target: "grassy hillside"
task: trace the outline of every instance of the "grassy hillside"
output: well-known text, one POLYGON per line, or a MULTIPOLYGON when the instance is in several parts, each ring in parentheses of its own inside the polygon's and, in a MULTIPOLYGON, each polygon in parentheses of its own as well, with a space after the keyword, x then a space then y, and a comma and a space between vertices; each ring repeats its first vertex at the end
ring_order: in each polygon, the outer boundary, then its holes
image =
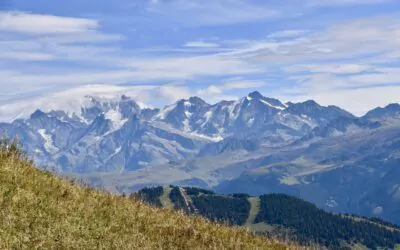
POLYGON ((400 227, 377 219, 347 215, 341 215, 329 213, 317 208, 314 204, 287 195, 275 194, 265 195, 258 197, 251 197, 245 194, 221 195, 205 190, 194 188, 184 188, 172 187, 165 188, 159 187, 140 190, 136 195, 156 206, 163 206, 172 202, 174 204, 168 206, 187 213, 201 215, 213 221, 222 221, 232 225, 238 225, 246 227, 255 232, 297 242, 304 245, 314 245, 324 246, 330 249, 345 249, 360 246, 370 249, 394 249, 400 242, 400 227), (170 200, 166 202, 168 195, 170 200))
POLYGON ((60 179, 49 173, 38 170, 21 154, 17 147, 0 141, 0 249, 172 249, 287 249, 284 245, 269 241, 264 238, 254 236, 244 230, 210 223, 199 217, 189 217, 167 209, 153 208, 131 198, 120 197, 107 193, 76 185, 68 181, 60 179))

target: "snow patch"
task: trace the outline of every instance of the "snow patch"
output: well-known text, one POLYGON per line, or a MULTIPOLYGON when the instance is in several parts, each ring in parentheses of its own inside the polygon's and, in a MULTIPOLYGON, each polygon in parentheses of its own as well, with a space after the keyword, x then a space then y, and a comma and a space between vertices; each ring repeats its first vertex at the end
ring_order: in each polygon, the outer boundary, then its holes
POLYGON ((250 128, 252 126, 255 120, 255 118, 252 118, 248 120, 247 124, 250 128))
POLYGON ((210 119, 211 119, 211 118, 213 114, 213 112, 211 111, 209 111, 205 113, 204 116, 207 121, 210 119))
POLYGON ((186 117, 188 118, 192 118, 191 117, 193 114, 188 111, 186 111, 184 112, 186 117))
POLYGON ((332 208, 334 208, 338 206, 338 202, 334 199, 331 197, 330 198, 330 199, 326 201, 325 206, 332 208))
POLYGON ((122 148, 121 146, 117 148, 116 148, 114 152, 107 158, 107 161, 111 159, 116 155, 121 152, 122 148))
POLYGON ((298 179, 294 176, 283 176, 283 177, 279 179, 279 180, 281 184, 290 185, 288 186, 294 185, 301 184, 298 179))
POLYGON ((184 119, 183 122, 183 129, 186 133, 187 132, 191 131, 190 124, 189 125, 189 120, 188 119, 184 119))
POLYGON ((191 135, 195 137, 206 139, 214 142, 218 142, 223 140, 224 138, 220 135, 209 136, 192 132, 193 133, 188 133, 191 135))
POLYGON ((282 110, 286 109, 284 107, 276 106, 273 105, 266 101, 261 99, 260 101, 264 104, 268 106, 276 109, 282 110))
POLYGON ((308 119, 310 117, 306 116, 308 115, 302 114, 300 116, 305 119, 308 119))
POLYGON ((193 104, 189 101, 186 100, 184 103, 184 106, 187 107, 191 107, 193 104))
POLYGON ((177 105, 175 104, 167 106, 160 112, 160 113, 155 116, 157 119, 161 119, 162 120, 166 119, 166 118, 171 111, 175 109, 177 105))
POLYGON ((44 146, 47 152, 52 154, 58 151, 59 150, 53 143, 52 136, 48 134, 47 134, 45 129, 41 129, 37 131, 40 134, 44 141, 44 146))
POLYGON ((128 120, 129 119, 123 119, 123 118, 122 114, 118 111, 114 110, 110 110, 105 114, 105 118, 110 121, 112 122, 113 130, 115 131, 120 129, 128 120))

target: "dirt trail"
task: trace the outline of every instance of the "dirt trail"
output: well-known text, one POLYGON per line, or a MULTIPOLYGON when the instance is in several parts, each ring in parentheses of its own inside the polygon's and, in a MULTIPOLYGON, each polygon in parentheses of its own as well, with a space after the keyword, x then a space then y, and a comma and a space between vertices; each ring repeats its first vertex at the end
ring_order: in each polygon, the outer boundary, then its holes
POLYGON ((169 197, 172 190, 172 188, 170 187, 164 187, 164 190, 162 196, 160 198, 161 203, 164 208, 173 209, 175 208, 174 204, 172 202, 169 197))
POLYGON ((253 224, 254 224, 256 217, 260 210, 260 201, 259 197, 252 197, 248 198, 248 200, 250 203, 251 207, 249 213, 249 215, 244 225, 245 226, 249 226, 253 224))
POLYGON ((184 198, 186 207, 190 210, 192 208, 194 208, 194 213, 198 213, 198 209, 197 209, 193 206, 193 202, 189 195, 188 196, 185 189, 180 187, 179 189, 182 196, 184 198))

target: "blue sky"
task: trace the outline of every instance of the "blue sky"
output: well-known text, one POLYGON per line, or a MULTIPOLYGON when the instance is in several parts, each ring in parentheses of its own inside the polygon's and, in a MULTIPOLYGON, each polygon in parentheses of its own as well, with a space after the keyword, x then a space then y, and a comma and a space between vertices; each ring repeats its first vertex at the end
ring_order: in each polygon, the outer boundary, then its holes
POLYGON ((400 2, 395 0, 151 0, 73 0, 65 1, 43 0, 0 0, 0 106, 0 116, 9 118, 27 107, 42 106, 54 97, 70 99, 85 94, 117 94, 126 93, 149 105, 160 106, 188 96, 197 95, 212 103, 222 99, 235 99, 257 89, 267 96, 279 98, 285 101, 298 101, 313 99, 324 105, 332 104, 341 106, 359 115, 374 107, 400 101, 400 2))

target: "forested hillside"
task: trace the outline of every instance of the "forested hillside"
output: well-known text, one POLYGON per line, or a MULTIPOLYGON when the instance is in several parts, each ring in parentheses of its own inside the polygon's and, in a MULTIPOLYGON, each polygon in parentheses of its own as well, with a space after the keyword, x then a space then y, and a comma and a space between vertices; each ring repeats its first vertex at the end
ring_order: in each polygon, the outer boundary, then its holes
POLYGON ((400 228, 395 225, 377 219, 329 213, 318 208, 313 204, 294 197, 278 194, 263 195, 259 197, 251 197, 245 194, 220 195, 205 189, 172 187, 164 188, 145 188, 132 196, 142 199, 151 204, 164 206, 165 201, 160 197, 168 197, 173 204, 173 208, 192 214, 198 214, 212 221, 233 225, 245 226, 260 234, 279 237, 285 240, 295 241, 306 246, 324 246, 330 249, 338 249, 351 248, 355 246, 362 246, 372 249, 385 248, 394 249, 400 242, 400 228))

